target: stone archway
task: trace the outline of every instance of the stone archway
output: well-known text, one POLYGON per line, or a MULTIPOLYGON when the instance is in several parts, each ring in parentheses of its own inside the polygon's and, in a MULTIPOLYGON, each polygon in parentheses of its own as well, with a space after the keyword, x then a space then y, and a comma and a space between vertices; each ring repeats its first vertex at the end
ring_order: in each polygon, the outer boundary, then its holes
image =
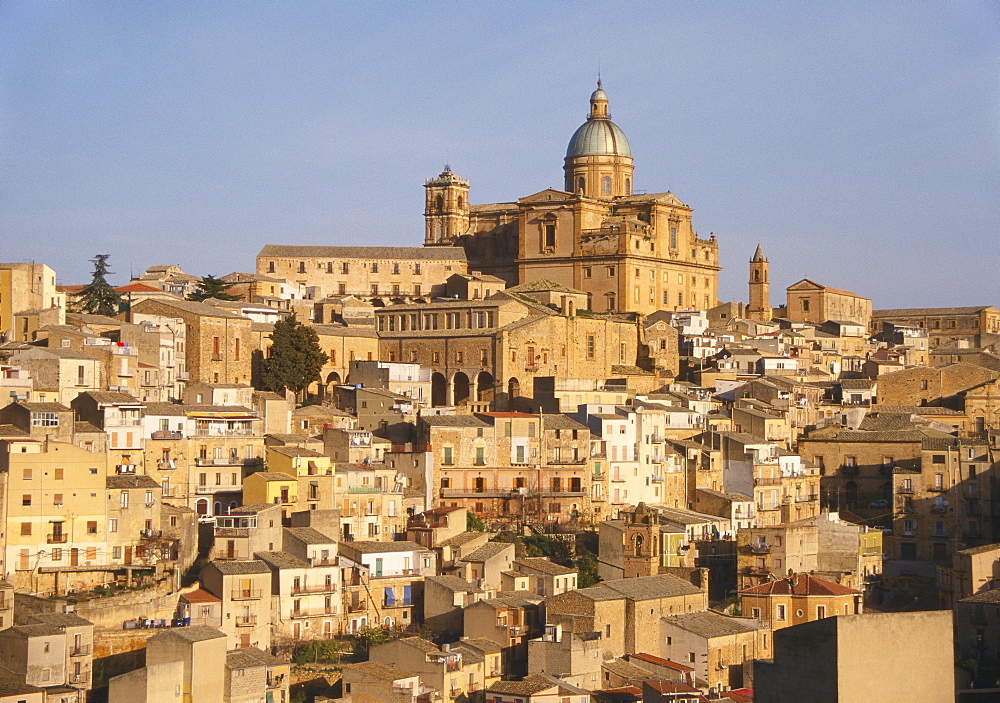
POLYGON ((482 371, 477 375, 476 382, 476 401, 480 403, 488 403, 492 404, 494 399, 495 383, 494 377, 488 371, 482 371))
POLYGON ((520 383, 516 377, 512 377, 508 380, 507 387, 507 400, 508 410, 514 410, 520 397, 520 383))
POLYGON ((431 403, 432 407, 444 407, 448 405, 448 395, 447 380, 443 374, 436 372, 431 376, 431 403))
POLYGON ((470 394, 471 386, 469 378, 464 372, 458 372, 452 377, 453 405, 458 406, 468 404, 471 399, 470 394))

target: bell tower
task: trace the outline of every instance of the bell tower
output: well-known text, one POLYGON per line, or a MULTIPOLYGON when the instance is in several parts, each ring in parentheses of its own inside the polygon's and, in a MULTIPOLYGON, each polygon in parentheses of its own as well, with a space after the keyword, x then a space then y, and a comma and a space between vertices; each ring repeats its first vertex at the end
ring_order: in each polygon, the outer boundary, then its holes
POLYGON ((763 252, 762 248, 759 243, 754 255, 750 262, 749 297, 749 304, 746 312, 748 319, 759 322, 767 322, 772 319, 773 311, 769 304, 769 263, 763 252))
POLYGON ((461 179, 450 170, 450 166, 446 165, 443 172, 436 178, 425 180, 425 246, 453 246, 459 237, 467 232, 469 225, 469 182, 461 179))

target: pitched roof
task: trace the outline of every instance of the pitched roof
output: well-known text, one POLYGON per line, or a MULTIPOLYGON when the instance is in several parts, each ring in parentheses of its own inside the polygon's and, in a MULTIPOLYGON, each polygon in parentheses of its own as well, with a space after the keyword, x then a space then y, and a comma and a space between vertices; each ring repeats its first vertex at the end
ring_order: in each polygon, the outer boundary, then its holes
POLYGON ((306 544, 331 544, 336 542, 336 539, 331 537, 312 527, 290 527, 284 529, 285 535, 291 535, 306 544))
POLYGON ((300 569, 309 568, 310 564, 304 560, 294 555, 283 552, 269 551, 263 552, 255 552, 254 557, 264 562, 275 569, 300 569))
POLYGON ((398 668, 392 665, 371 661, 345 664, 343 666, 344 671, 355 670, 371 677, 389 681, 411 678, 417 675, 398 668))
POLYGON ((226 657, 226 667, 230 669, 239 669, 266 666, 276 666, 288 663, 256 647, 249 647, 228 651, 226 657))
POLYGON ((192 642, 204 641, 221 637, 225 638, 227 635, 217 628, 203 625, 194 625, 187 627, 170 629, 153 636, 155 637, 174 636, 192 642))
POLYGON ((601 583, 603 587, 621 594, 632 600, 643 600, 685 595, 693 595, 703 592, 699 588, 681 578, 671 574, 660 574, 651 576, 609 580, 601 583))
POLYGON ((73 613, 53 612, 46 612, 42 613, 32 613, 29 617, 39 623, 59 627, 70 627, 93 626, 93 623, 73 613))
POLYGON ((340 543, 340 548, 353 549, 361 553, 382 553, 424 550, 426 549, 420 545, 411 541, 383 542, 365 541, 353 541, 355 542, 340 543))
POLYGON ((550 575, 566 575, 576 573, 576 570, 553 562, 547 558, 539 557, 526 557, 515 560, 515 563, 550 575))
POLYGON ((872 318, 909 317, 927 315, 954 315, 977 314, 994 306, 984 306, 958 307, 930 308, 890 309, 872 310, 872 318))
POLYGON ((216 560, 209 563, 214 566, 224 575, 270 574, 270 569, 264 562, 257 560, 249 560, 245 561, 241 560, 216 560))
POLYGON ((860 591, 820 578, 808 573, 799 573, 790 578, 768 581, 747 589, 740 591, 741 594, 754 595, 784 595, 807 596, 827 596, 860 595, 860 591))
POLYGON ((699 611, 665 616, 661 618, 665 623, 672 624, 684 630, 703 637, 710 638, 750 632, 756 629, 748 624, 739 620, 711 610, 699 611))
POLYGON ((511 543, 497 542, 489 542, 477 548, 468 554, 460 558, 460 561, 467 562, 472 562, 485 561, 495 557, 509 550, 513 556, 514 545, 511 543))
POLYGON ((481 589, 465 580, 457 576, 451 575, 446 575, 442 576, 426 576, 424 581, 436 584, 455 592, 465 592, 472 593, 481 591, 481 589))
POLYGON ((106 477, 106 489, 123 489, 160 488, 161 486, 157 481, 150 476, 146 475, 114 475, 106 477))
POLYGON ((629 659, 637 659, 659 666, 666 667, 677 671, 684 672, 693 671, 693 668, 687 666, 676 662, 646 653, 629 654, 629 659))

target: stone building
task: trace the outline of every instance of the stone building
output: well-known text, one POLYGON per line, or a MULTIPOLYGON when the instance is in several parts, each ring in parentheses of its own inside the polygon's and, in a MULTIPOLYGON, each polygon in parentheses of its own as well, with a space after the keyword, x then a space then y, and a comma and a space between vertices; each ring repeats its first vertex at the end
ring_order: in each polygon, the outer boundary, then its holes
POLYGON ((454 274, 467 272, 466 253, 459 247, 370 247, 282 245, 268 244, 263 247, 257 256, 257 273, 290 281, 304 287, 308 299, 320 301, 328 296, 352 296, 381 303, 437 297, 445 293, 446 279, 454 274))
POLYGON ((955 695, 955 675, 951 613, 946 611, 884 613, 831 617, 780 630, 773 635, 773 662, 755 661, 754 701, 758 703, 784 703, 788 701, 809 700, 818 703, 842 703, 867 700, 937 703, 952 700, 955 695))
POLYGON ((558 379, 596 378, 607 379, 645 362, 639 322, 627 316, 586 314, 586 296, 580 291, 546 280, 538 280, 497 293, 484 300, 452 300, 414 305, 391 305, 375 311, 382 360, 415 363, 431 370, 431 405, 467 407, 472 410, 530 410, 535 379, 550 377, 558 379))
POLYGON ((66 295, 57 288, 55 271, 43 264, 31 263, 0 263, 0 338, 4 341, 31 341, 40 321, 62 324, 65 318, 66 295), (31 315, 20 314, 29 311, 35 311, 34 322, 31 315), (49 312, 39 320, 39 314, 49 312))
POLYGON ((610 120, 607 95, 600 86, 591 96, 588 119, 571 137, 564 161, 564 190, 549 188, 513 202, 469 205, 469 183, 448 169, 425 183, 425 244, 430 248, 463 246, 471 269, 502 278, 511 286, 546 279, 586 293, 588 310, 651 312, 662 309, 714 307, 717 300, 718 247, 714 236, 703 240, 692 228, 691 209, 672 193, 638 193, 633 187, 633 158, 625 133, 610 120))
POLYGON ((711 609, 667 615, 661 618, 659 625, 662 645, 657 654, 671 661, 681 662, 693 668, 696 679, 711 688, 737 688, 752 684, 752 660, 770 658, 770 632, 752 619, 726 616, 711 609))
POLYGON ((815 576, 809 573, 793 573, 789 577, 769 580, 739 592, 740 611, 749 617, 753 618, 769 629, 774 630, 837 615, 855 615, 863 612, 863 592, 815 576))
POLYGON ((850 291, 827 287, 808 279, 803 279, 787 288, 787 308, 785 313, 788 319, 794 322, 805 322, 822 323, 830 320, 854 322, 868 327, 872 313, 872 304, 871 300, 850 291))
POLYGON ((216 306, 184 300, 171 301, 148 299, 135 304, 132 309, 134 314, 155 316, 182 320, 185 326, 185 369, 190 381, 201 381, 209 383, 231 383, 249 386, 251 381, 253 352, 259 348, 251 328, 253 323, 250 319, 216 306))
POLYGON ((591 436, 587 427, 564 415, 540 415, 521 413, 481 413, 473 415, 442 415, 421 417, 421 443, 431 448, 429 474, 432 499, 435 505, 466 508, 479 514, 558 522, 574 518, 593 519, 595 510, 591 497, 591 480, 595 470, 590 454, 591 436))
POLYGON ((966 342, 975 347, 982 347, 985 335, 995 335, 1000 333, 1000 310, 992 305, 983 306, 931 308, 895 309, 876 310, 872 312, 872 332, 879 331, 882 322, 891 322, 916 326, 928 334, 931 348, 948 345, 958 342, 966 342))

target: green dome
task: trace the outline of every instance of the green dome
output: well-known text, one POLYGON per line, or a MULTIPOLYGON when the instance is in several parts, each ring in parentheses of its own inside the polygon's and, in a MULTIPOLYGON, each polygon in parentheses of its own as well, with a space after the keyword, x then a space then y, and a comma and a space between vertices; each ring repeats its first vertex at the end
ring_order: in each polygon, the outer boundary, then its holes
POLYGON ((609 119, 592 117, 579 127, 573 135, 569 143, 566 154, 566 158, 582 156, 603 155, 614 155, 631 157, 630 145, 622 130, 609 119))

